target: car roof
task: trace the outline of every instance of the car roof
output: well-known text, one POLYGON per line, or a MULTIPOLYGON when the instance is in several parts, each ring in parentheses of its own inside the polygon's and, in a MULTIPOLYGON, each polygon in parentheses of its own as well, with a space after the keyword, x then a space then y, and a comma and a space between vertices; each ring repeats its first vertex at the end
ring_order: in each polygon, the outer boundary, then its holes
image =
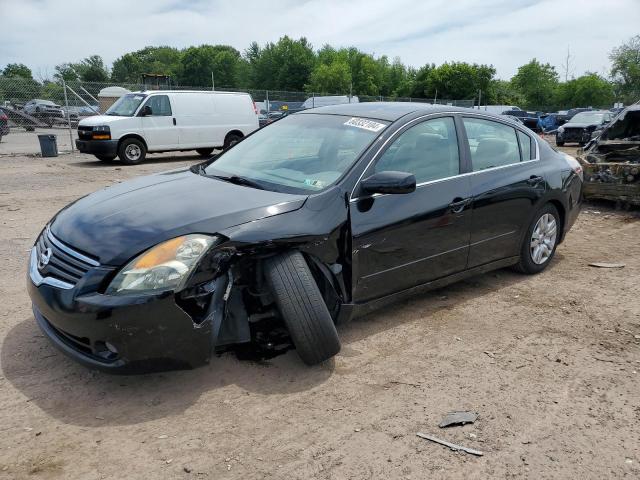
POLYGON ((297 114, 322 114, 352 116, 371 118, 393 122, 406 115, 418 112, 426 114, 430 113, 449 112, 458 112, 477 113, 472 110, 465 108, 416 102, 366 102, 362 103, 357 103, 334 105, 314 108, 296 113, 297 114))

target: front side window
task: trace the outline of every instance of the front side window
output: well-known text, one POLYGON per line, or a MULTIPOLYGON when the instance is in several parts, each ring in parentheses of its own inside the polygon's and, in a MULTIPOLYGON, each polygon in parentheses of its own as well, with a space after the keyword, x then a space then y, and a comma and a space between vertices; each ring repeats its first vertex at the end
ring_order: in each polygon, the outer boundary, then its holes
POLYGON ((144 106, 149 106, 152 110, 151 116, 171 116, 172 112, 170 103, 168 95, 154 95, 149 98, 144 106))
POLYGON ((469 142, 473 171, 480 171, 490 168, 519 163, 521 161, 520 156, 520 151, 516 131, 513 127, 494 121, 476 118, 464 117, 463 121, 469 142))
POLYGON ((390 171, 397 171, 411 173, 416 177, 416 182, 421 183, 449 177, 459 174, 459 154, 455 124, 452 117, 444 117, 423 122, 408 129, 400 135, 378 160, 375 167, 375 172, 390 171))
POLYGON ((235 176, 249 179, 266 189, 291 193, 312 193, 322 191, 336 182, 354 163, 360 155, 384 130, 389 123, 385 121, 334 115, 310 114, 296 114, 285 117, 263 129, 259 130, 220 156, 205 169, 205 174, 213 176, 235 176))

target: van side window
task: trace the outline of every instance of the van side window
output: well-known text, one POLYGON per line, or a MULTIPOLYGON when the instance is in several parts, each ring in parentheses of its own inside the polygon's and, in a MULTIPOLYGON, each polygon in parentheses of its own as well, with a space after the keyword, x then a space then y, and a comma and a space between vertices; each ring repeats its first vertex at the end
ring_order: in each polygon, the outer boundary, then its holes
POLYGON ((516 135, 516 131, 513 127, 494 121, 476 118, 463 117, 463 121, 466 131, 469 143, 473 167, 473 171, 479 171, 495 167, 517 164, 521 161, 518 140, 516 135))
POLYGON ((152 116, 171 116, 172 112, 170 103, 168 95, 154 95, 150 97, 145 105, 151 107, 152 111, 152 116))

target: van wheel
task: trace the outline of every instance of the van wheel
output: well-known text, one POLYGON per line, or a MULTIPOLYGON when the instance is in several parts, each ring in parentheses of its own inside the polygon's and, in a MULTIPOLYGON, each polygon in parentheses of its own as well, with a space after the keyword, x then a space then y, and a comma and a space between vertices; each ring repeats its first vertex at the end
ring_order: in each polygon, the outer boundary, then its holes
POLYGON ((547 267, 554 256, 560 235, 560 217, 556 208, 551 204, 546 204, 534 217, 523 240, 520 253, 520 259, 514 269, 522 273, 531 274, 539 273, 547 267))
POLYGON ((199 155, 203 157, 207 157, 210 156, 213 151, 213 148, 202 148, 200 149, 196 149, 196 151, 199 155))
POLYGON ((291 251, 268 259, 266 263, 265 274, 279 311, 287 327, 297 351, 302 360, 309 365, 313 365, 329 359, 340 351, 340 343, 334 323, 312 274, 302 254, 297 251, 291 251))
POLYGON ((95 157, 99 160, 103 162, 111 162, 115 159, 116 155, 102 155, 96 154, 95 157))
POLYGON ((224 142, 223 149, 226 150, 232 147, 239 142, 242 138, 243 137, 239 135, 234 133, 229 133, 226 137, 224 142))
POLYGON ((118 156, 123 163, 131 165, 140 163, 144 161, 146 154, 146 148, 142 142, 134 138, 128 138, 121 142, 118 149, 118 156))

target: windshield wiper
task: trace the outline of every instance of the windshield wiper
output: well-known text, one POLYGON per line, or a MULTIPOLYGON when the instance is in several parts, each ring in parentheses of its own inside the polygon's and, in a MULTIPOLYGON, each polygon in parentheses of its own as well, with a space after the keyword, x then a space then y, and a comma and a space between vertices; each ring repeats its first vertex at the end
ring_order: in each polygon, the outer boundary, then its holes
POLYGON ((238 185, 243 185, 262 190, 266 189, 260 184, 254 181, 247 178, 236 175, 225 176, 223 175, 209 175, 212 177, 238 185))

